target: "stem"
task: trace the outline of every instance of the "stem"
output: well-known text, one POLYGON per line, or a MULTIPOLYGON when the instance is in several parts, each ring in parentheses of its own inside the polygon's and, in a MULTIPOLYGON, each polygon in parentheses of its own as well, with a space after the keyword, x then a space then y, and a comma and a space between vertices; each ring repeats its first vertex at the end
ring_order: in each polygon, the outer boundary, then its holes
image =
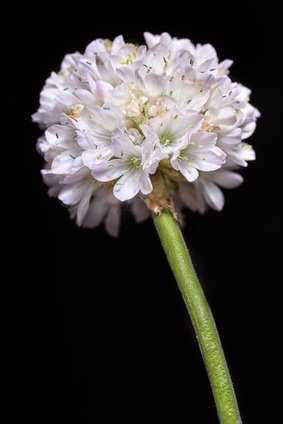
POLYGON ((214 319, 193 266, 190 255, 177 222, 170 212, 163 212, 159 215, 154 217, 154 222, 169 263, 174 274, 180 291, 192 321, 199 345, 207 371, 216 404, 219 419, 221 424, 238 424, 242 423, 235 395, 232 382, 214 319))

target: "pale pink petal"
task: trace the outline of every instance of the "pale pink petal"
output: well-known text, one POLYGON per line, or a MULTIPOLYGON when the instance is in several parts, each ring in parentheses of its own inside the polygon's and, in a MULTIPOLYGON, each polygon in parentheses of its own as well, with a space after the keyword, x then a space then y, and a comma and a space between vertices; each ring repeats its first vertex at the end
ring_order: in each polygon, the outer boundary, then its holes
POLYGON ((120 205, 115 205, 110 208, 108 213, 105 219, 105 227, 108 234, 114 237, 118 237, 121 218, 121 209, 120 205))
POLYGON ((222 192, 217 186, 217 185, 211 182, 205 181, 206 182, 202 182, 203 191, 205 199, 210 206, 214 209, 219 211, 223 208, 224 204, 224 196, 222 192))
POLYGON ((238 187, 243 181, 243 177, 239 174, 238 173, 226 170, 219 170, 212 174, 213 180, 214 182, 224 188, 230 189, 238 187))

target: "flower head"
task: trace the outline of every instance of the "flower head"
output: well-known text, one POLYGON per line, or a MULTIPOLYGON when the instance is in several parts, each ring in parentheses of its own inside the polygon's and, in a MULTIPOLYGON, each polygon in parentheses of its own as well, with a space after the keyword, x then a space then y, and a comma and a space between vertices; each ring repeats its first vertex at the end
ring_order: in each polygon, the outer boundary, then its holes
POLYGON ((219 210, 224 206, 224 197, 220 188, 234 188, 244 180, 235 170, 247 166, 249 160, 255 160, 255 151, 245 140, 254 132, 259 112, 249 102, 250 90, 240 84, 231 81, 228 74, 232 61, 226 60, 219 62, 215 49, 209 44, 195 46, 190 40, 173 38, 168 34, 154 35, 145 32, 146 45, 139 46, 125 42, 122 36, 116 37, 113 41, 100 39, 94 41, 88 46, 83 54, 77 53, 65 56, 59 73, 52 73, 41 92, 39 109, 32 119, 45 129, 45 133, 38 141, 38 149, 46 161, 42 174, 50 189, 50 194, 57 197, 70 208, 71 216, 76 218, 77 224, 92 228, 104 220, 107 231, 114 236, 118 234, 122 205, 127 204, 139 222, 149 215, 145 205, 155 212, 164 207, 173 207, 173 201, 202 213, 209 207, 219 210))

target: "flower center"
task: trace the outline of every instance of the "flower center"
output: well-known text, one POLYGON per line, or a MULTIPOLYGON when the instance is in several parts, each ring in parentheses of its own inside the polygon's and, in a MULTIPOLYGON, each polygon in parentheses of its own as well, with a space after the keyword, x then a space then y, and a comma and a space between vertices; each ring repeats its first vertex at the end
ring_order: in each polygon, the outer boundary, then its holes
POLYGON ((84 108, 84 105, 80 104, 77 104, 70 108, 66 113, 70 118, 75 119, 75 120, 79 118, 81 113, 84 108))
POLYGON ((188 155, 186 151, 187 150, 182 150, 184 151, 181 151, 178 157, 180 160, 188 160, 188 155))
POLYGON ((174 140, 173 136, 171 136, 173 135, 167 132, 166 132, 160 135, 160 142, 163 146, 167 147, 165 146, 171 145, 174 140))
POLYGON ((129 65, 133 64, 136 58, 137 57, 136 52, 131 52, 127 57, 123 58, 120 62, 120 64, 129 65))
POLYGON ((205 121, 202 125, 201 130, 208 132, 214 132, 215 130, 214 125, 211 123, 207 121, 205 121))
POLYGON ((139 157, 135 156, 131 156, 128 160, 128 164, 131 169, 139 169, 141 166, 141 159, 139 157))

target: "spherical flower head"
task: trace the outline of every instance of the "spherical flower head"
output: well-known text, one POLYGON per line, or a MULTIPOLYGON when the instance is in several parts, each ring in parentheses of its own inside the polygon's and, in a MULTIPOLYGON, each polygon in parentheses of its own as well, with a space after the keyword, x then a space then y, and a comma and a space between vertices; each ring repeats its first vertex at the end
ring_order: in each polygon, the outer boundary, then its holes
POLYGON ((127 204, 138 222, 148 217, 151 211, 158 214, 164 209, 171 209, 174 213, 184 207, 202 213, 209 207, 220 211, 225 203, 221 188, 230 189, 242 184, 243 178, 237 171, 255 159, 255 151, 246 141, 254 132, 259 112, 249 102, 250 90, 242 85, 231 81, 228 75, 232 60, 219 61, 215 49, 209 44, 195 46, 190 40, 173 38, 168 34, 154 35, 145 32, 146 45, 139 46, 125 42, 121 35, 112 40, 97 39, 87 46, 84 54, 77 53, 65 56, 58 74, 53 72, 46 82, 41 93, 39 110, 32 117, 46 131, 38 141, 38 149, 46 161, 42 174, 48 186, 50 195, 58 197, 70 210, 78 225, 94 227, 103 221, 108 232, 114 236, 118 234, 121 216, 121 207, 127 204))

